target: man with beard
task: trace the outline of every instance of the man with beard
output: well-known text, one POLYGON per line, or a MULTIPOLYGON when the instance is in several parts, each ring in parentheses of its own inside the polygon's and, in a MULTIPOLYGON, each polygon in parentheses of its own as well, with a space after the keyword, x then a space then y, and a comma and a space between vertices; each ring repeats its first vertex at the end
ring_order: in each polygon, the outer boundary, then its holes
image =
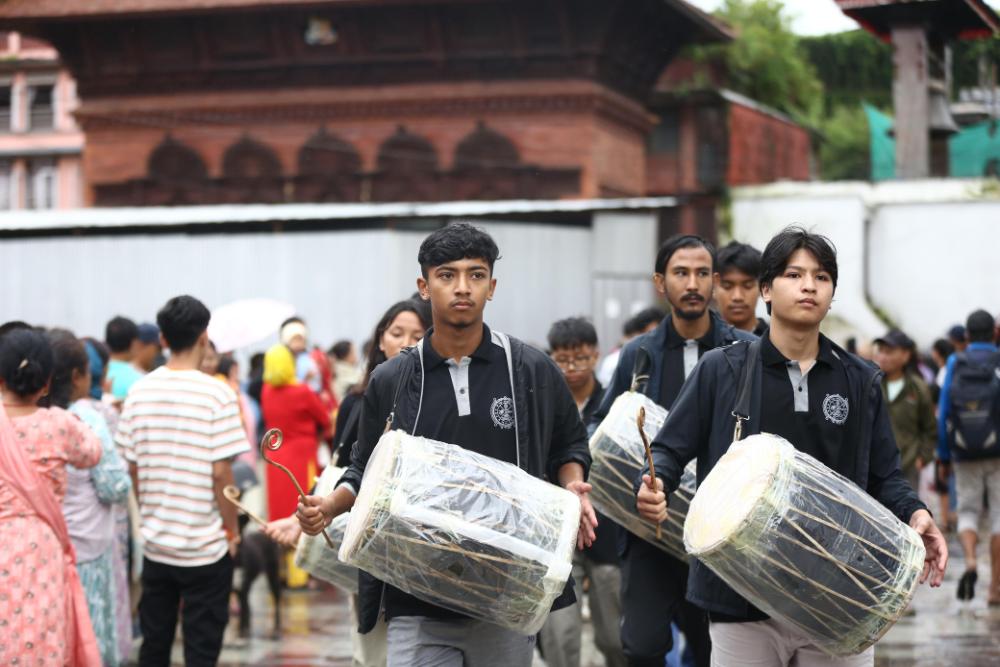
MULTIPOLYGON (((650 398, 669 410, 701 356, 710 350, 740 340, 756 340, 754 335, 736 329, 707 307, 712 297, 715 266, 715 249, 707 240, 695 235, 678 235, 669 239, 661 246, 655 262, 653 280, 656 291, 668 301, 672 311, 655 330, 631 340, 623 349, 611 383, 591 423, 595 428, 608 413, 615 399, 630 388, 635 375, 648 375, 648 381, 639 389, 650 398)), ((709 665, 711 649, 706 614, 685 600, 689 566, 630 533, 623 531, 622 602, 623 614, 621 637, 625 653, 632 667, 661 667, 672 645, 671 621, 675 621, 687 639, 699 667, 709 665)))

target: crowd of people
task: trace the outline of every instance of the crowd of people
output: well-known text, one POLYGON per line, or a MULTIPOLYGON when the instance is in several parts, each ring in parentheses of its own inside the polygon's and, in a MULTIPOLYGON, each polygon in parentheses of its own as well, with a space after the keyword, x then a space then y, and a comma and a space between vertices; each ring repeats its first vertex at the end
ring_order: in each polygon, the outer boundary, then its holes
MULTIPOLYGON (((15 321, 0 326, 0 538, 7 547, 0 555, 0 664, 125 665, 140 636, 139 665, 168 665, 179 621, 186 665, 216 664, 230 615, 233 573, 245 529, 224 490, 262 484, 266 492, 264 536, 286 549, 282 570, 286 587, 305 587, 310 577, 294 565, 291 551, 303 533, 314 535, 353 505, 377 438, 390 427, 458 445, 512 464, 580 496, 580 542, 570 581, 536 638, 456 614, 361 573, 358 594, 350 598, 355 665, 528 665, 537 649, 550 667, 580 667, 585 596, 598 648, 608 666, 782 664, 827 665, 819 651, 731 590, 704 566, 675 559, 593 511, 589 499, 587 439, 622 392, 637 389, 671 412, 653 446, 656 473, 636 481, 637 513, 659 522, 687 461, 697 458, 701 480, 731 443, 734 417, 745 419, 746 432, 775 432, 853 481, 920 533, 928 550, 928 576, 939 585, 947 553, 940 530, 957 530, 966 563, 957 594, 964 601, 976 595, 978 526, 987 508, 1000 507, 1000 357, 996 345, 1000 331, 991 314, 977 309, 922 354, 907 334, 892 328, 868 345, 851 340, 842 348, 819 332, 837 285, 836 253, 825 238, 792 227, 775 237, 764 252, 735 241, 720 249, 696 235, 675 236, 658 249, 652 283, 665 304, 634 313, 614 350, 602 359, 596 329, 585 317, 554 321, 544 346, 536 347, 488 328, 483 313, 497 286, 493 271, 500 252, 487 233, 458 223, 432 233, 420 248, 418 292, 386 309, 363 348, 339 340, 326 351, 312 344, 307 323, 297 316, 281 324, 277 344, 251 358, 245 377, 234 355, 217 350, 208 336, 209 308, 192 296, 177 296, 158 309, 155 324, 114 317, 101 340, 15 321), (272 427, 283 431, 282 447, 271 454, 308 490, 328 464, 345 471, 333 494, 302 499, 287 474, 260 462, 255 444, 272 427), (757 397, 745 416, 733 410, 741 368, 748 368, 757 397), (936 525, 919 495, 937 494, 936 525), (511 420, 497 417, 497 403, 517 407, 511 420), (769 319, 757 315, 763 298, 769 319), (685 652, 671 651, 682 636, 685 652)), ((1000 521, 991 516, 989 604, 1000 605, 1000 521)), ((853 661, 838 664, 873 665, 870 650, 853 661)))

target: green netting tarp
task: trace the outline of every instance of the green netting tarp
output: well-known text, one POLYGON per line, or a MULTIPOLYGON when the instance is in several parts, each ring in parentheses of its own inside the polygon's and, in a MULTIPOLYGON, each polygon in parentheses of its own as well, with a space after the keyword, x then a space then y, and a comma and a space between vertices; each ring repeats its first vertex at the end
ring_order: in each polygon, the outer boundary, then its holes
MULTIPOLYGON (((1000 175, 1000 121, 992 120, 965 127, 949 139, 949 171, 951 177, 980 177, 988 175, 1000 175)), ((895 139, 889 134, 894 120, 870 105, 863 104, 869 127, 871 168, 871 180, 878 181, 895 178, 895 139)))
POLYGON ((996 120, 991 120, 963 128, 960 132, 949 139, 949 163, 950 175, 954 177, 981 177, 987 175, 997 175, 1000 170, 1000 129, 996 120))
POLYGON ((895 139, 889 133, 893 124, 893 119, 867 103, 862 103, 868 121, 870 138, 870 150, 871 180, 876 181, 891 179, 895 177, 895 139))

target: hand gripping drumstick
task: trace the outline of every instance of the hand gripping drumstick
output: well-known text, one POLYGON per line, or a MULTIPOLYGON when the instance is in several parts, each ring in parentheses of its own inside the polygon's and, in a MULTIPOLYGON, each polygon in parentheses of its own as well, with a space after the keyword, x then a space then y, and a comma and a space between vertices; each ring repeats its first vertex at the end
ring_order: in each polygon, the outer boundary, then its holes
POLYGON ((262 526, 266 525, 265 521, 241 504, 240 499, 241 495, 239 490, 234 485, 227 485, 223 490, 223 495, 234 505, 253 520, 262 526))
MULTIPOLYGON (((303 503, 305 502, 306 494, 292 472, 280 463, 268 458, 267 451, 277 451, 281 446, 283 442, 283 436, 281 430, 277 428, 272 428, 265 433, 260 444, 260 449, 261 455, 267 463, 283 471, 291 480, 296 488, 303 503)), ((321 531, 326 542, 331 549, 337 549, 324 527, 321 531)))
MULTIPOLYGON (((650 470, 650 484, 647 485, 651 490, 656 491, 655 480, 655 468, 650 443, 644 429, 645 415, 645 411, 644 407, 640 407, 636 420, 639 432, 644 446, 647 459, 650 470)), ((656 537, 658 540, 662 539, 661 532, 661 523, 656 523, 656 537)))

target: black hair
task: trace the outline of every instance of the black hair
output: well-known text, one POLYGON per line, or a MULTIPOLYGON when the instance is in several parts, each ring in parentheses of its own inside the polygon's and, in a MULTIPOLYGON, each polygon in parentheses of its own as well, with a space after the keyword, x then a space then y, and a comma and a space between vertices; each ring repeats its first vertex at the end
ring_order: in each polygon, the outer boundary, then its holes
POLYGON ((41 331, 29 328, 10 331, 0 339, 0 376, 9 390, 21 397, 29 396, 44 388, 51 378, 53 369, 53 354, 49 341, 41 331))
POLYGON ((252 375, 259 370, 262 373, 265 355, 261 351, 252 355, 249 360, 249 373, 252 375))
POLYGON ((761 252, 752 246, 735 240, 718 250, 715 269, 721 276, 732 270, 739 271, 755 279, 759 276, 761 269, 761 252))
POLYGON ((13 320, 0 325, 0 338, 12 331, 27 329, 31 329, 34 327, 23 321, 17 320, 13 320))
MULTIPOLYGON (((788 226, 769 241, 762 255, 759 282, 760 287, 771 287, 774 280, 784 272, 792 256, 799 250, 806 250, 812 254, 822 269, 830 275, 834 291, 837 287, 838 271, 836 249, 832 242, 825 236, 809 232, 798 226, 788 226)), ((767 312, 771 315, 771 303, 766 303, 767 312)))
POLYGON ((995 321, 992 315, 984 310, 980 309, 973 312, 968 316, 965 327, 966 329, 966 337, 969 342, 993 342, 995 335, 995 321))
POLYGON ((305 325, 305 321, 301 317, 296 315, 286 319, 280 324, 279 330, 282 329, 289 324, 293 323, 297 323, 305 325))
POLYGON ((846 340, 845 347, 846 351, 852 354, 858 355, 858 341, 855 336, 851 336, 846 340))
POLYGON ((182 295, 171 298, 158 312, 156 320, 162 335, 171 351, 175 353, 187 350, 193 347, 201 335, 206 331, 211 316, 207 307, 200 300, 188 295, 182 295))
POLYGON ((946 361, 955 351, 955 346, 950 340, 943 338, 939 338, 933 342, 931 347, 940 357, 946 361))
POLYGON ((703 248, 711 255, 712 269, 714 273, 716 260, 716 249, 712 243, 700 236, 688 234, 678 234, 667 239, 661 246, 657 254, 654 267, 655 273, 664 273, 671 257, 679 250, 687 248, 703 248))
POLYGON ((232 355, 228 353, 220 356, 217 369, 217 373, 227 377, 233 367, 237 365, 238 363, 232 355))
POLYGON ((87 374, 89 366, 89 358, 83 342, 75 337, 70 331, 63 329, 50 329, 46 335, 52 351, 53 361, 53 367, 48 396, 46 398, 47 405, 67 409, 70 403, 73 387, 73 371, 87 374))
POLYGON ((368 358, 364 379, 354 389, 354 393, 363 393, 366 388, 371 375, 376 367, 387 360, 385 353, 380 348, 378 344, 384 334, 398 315, 404 312, 411 312, 416 315, 425 329, 430 328, 432 320, 429 306, 424 302, 411 299, 406 299, 392 305, 383 315, 375 326, 371 339, 372 343, 368 358))
POLYGON ((344 360, 349 356, 353 343, 348 340, 340 340, 333 344, 330 349, 330 354, 338 360, 344 360))
POLYGON ((576 348, 585 345, 598 346, 598 337, 594 325, 584 317, 572 317, 557 321, 550 328, 547 338, 549 349, 551 350, 576 348))
POLYGON ((122 316, 117 316, 107 323, 105 331, 105 341, 112 353, 123 353, 128 351, 132 343, 138 336, 138 328, 135 322, 122 316))
POLYGON ((666 312, 662 309, 658 307, 649 307, 640 311, 627 320, 623 326, 623 332, 625 336, 633 336, 641 333, 652 324, 661 322, 666 316, 666 312))
POLYGON ((428 277, 430 268, 463 259, 485 259, 492 275, 495 262, 500 258, 498 247, 492 237, 483 230, 466 222, 459 222, 450 224, 432 233, 424 239, 420 247, 417 258, 424 278, 428 277))
POLYGON ((838 278, 836 250, 832 242, 824 236, 806 231, 803 227, 788 226, 771 239, 762 254, 761 263, 760 282, 761 286, 771 286, 775 278, 779 277, 786 268, 793 254, 799 250, 807 250, 814 256, 820 267, 830 275, 835 290, 838 278))

